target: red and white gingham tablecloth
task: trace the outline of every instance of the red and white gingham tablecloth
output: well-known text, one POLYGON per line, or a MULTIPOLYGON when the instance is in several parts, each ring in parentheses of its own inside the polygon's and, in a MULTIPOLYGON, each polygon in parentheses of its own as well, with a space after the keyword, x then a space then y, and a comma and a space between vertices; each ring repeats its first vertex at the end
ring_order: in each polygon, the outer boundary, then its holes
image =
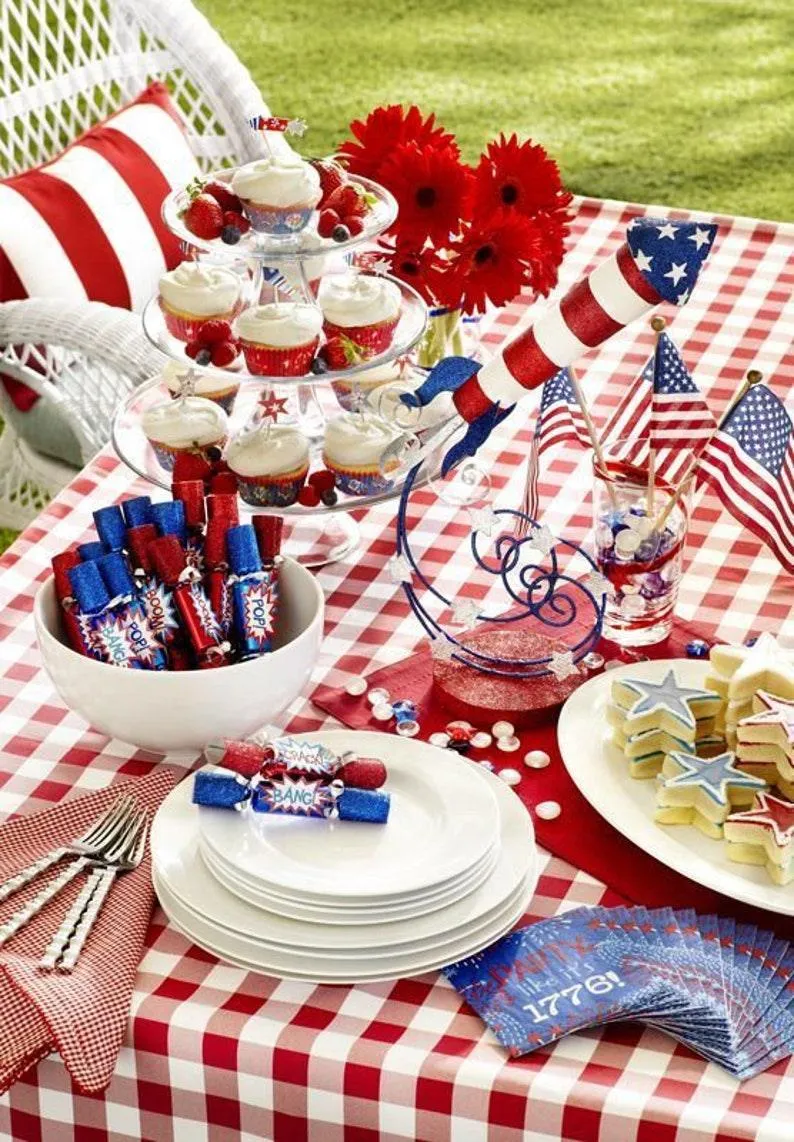
MULTIPOLYGON (((218 963, 175 932, 157 910, 137 982, 126 1041, 112 1085, 103 1097, 75 1097, 60 1059, 48 1058, 0 1100, 0 1135, 15 1142, 138 1142, 239 1142, 511 1142, 558 1139, 592 1142, 788 1142, 794 1135, 794 1063, 781 1065, 742 1086, 656 1032, 629 1026, 579 1033, 521 1060, 507 1061, 480 1021, 437 974, 398 982, 349 988, 282 982, 218 963)), ((62 706, 43 671, 33 637, 32 599, 54 553, 87 536, 94 508, 147 489, 107 449, 96 458, 24 533, 2 560, 0 596, 0 815, 37 810, 68 795, 103 786, 117 774, 147 773, 153 759, 93 731, 62 706)), ((732 397, 748 367, 758 367, 784 398, 793 377, 794 226, 720 217, 720 240, 690 304, 674 316, 671 333, 717 411, 732 397)), ((396 660, 417 647, 421 632, 384 566, 393 548, 393 504, 366 512, 361 522, 362 546, 354 558, 319 573, 327 600, 326 638, 313 683, 341 684, 346 677, 396 660)), ((695 511, 679 611, 728 641, 777 626, 792 608, 794 580, 708 496, 695 511)), ((631 216, 660 209, 582 199, 578 205, 562 282, 565 287, 618 245, 631 216)), ((542 494, 549 526, 577 540, 588 526, 588 460, 583 453, 558 451, 546 467, 542 494)), ((624 384, 644 365, 653 334, 641 323, 580 364, 596 417, 614 405, 624 384)), ((431 492, 421 492, 423 510, 413 544, 444 588, 466 589, 455 558, 468 530, 431 492)), ((499 507, 520 504, 529 419, 519 410, 507 420, 489 454, 499 507)), ((557 859, 546 862, 532 909, 537 916, 601 899, 603 885, 557 859)), ((519 300, 496 317, 485 338, 496 343, 526 318, 527 306, 519 300)), ((300 698, 282 720, 296 731, 331 723, 300 698)))

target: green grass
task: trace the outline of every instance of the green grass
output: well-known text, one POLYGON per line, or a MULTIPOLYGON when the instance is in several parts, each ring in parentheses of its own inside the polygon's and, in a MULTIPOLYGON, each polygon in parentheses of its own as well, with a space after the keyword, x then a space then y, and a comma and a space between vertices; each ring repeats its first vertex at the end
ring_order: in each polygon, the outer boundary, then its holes
POLYGON ((437 115, 457 135, 467 158, 473 159, 487 139, 502 130, 533 136, 557 155, 569 187, 577 193, 787 220, 794 214, 794 163, 790 160, 794 130, 794 2, 788 0, 659 0, 653 5, 627 0, 309 0, 294 4, 273 4, 258 0, 197 0, 199 6, 249 68, 275 113, 305 116, 311 128, 301 145, 305 153, 328 153, 345 134, 348 122, 380 102, 412 101, 437 115))

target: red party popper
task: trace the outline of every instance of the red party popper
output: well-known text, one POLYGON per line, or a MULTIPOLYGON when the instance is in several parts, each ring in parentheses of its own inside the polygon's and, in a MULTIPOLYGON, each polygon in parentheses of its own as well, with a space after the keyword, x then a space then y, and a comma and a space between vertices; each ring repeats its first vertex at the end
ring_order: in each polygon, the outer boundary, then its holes
POLYGON ((208 522, 204 541, 205 587, 210 604, 218 622, 224 639, 228 639, 233 623, 233 609, 229 575, 226 538, 230 524, 223 516, 217 515, 208 522))
POLYGON ((228 526, 236 526, 239 522, 239 510, 237 493, 219 492, 211 492, 206 498, 206 506, 208 521, 220 517, 227 521, 228 526))
POLYGON ((80 564, 81 558, 76 550, 68 550, 53 556, 52 563, 55 595, 61 609, 62 624, 70 646, 79 653, 91 656, 92 651, 88 638, 87 628, 80 622, 74 593, 68 573, 70 569, 80 564))
POLYGON ((196 567, 201 573, 204 569, 204 554, 203 549, 204 527, 206 522, 205 495, 204 483, 200 480, 187 480, 174 483, 172 490, 173 498, 183 504, 188 538, 185 547, 188 564, 196 567))
POLYGON ((229 470, 214 473, 210 481, 210 492, 217 494, 230 494, 237 495, 238 481, 236 475, 229 470))
POLYGON ((138 586, 139 597, 145 609, 150 628, 167 653, 169 670, 187 670, 191 668, 191 656, 179 621, 171 591, 156 578, 149 547, 157 538, 156 527, 150 523, 127 529, 126 542, 134 577, 138 586))
POLYGON ((181 623, 200 669, 216 668, 227 664, 229 647, 223 640, 218 622, 213 612, 197 571, 188 565, 184 550, 175 535, 167 535, 155 540, 149 548, 156 573, 163 584, 170 589, 180 617, 181 623))

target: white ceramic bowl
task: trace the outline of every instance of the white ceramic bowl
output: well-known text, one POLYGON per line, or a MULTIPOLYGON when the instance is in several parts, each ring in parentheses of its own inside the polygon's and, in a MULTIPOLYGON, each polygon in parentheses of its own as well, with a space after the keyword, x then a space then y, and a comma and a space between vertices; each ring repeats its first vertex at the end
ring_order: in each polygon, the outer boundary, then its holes
POLYGON ((251 661, 214 669, 183 672, 127 670, 90 659, 72 650, 65 642, 51 578, 38 589, 34 605, 35 629, 44 665, 65 704, 102 732, 143 749, 161 753, 199 750, 215 739, 245 737, 275 718, 302 692, 317 659, 323 633, 324 599, 319 583, 307 569, 286 557, 280 569, 280 601, 275 650, 251 661))

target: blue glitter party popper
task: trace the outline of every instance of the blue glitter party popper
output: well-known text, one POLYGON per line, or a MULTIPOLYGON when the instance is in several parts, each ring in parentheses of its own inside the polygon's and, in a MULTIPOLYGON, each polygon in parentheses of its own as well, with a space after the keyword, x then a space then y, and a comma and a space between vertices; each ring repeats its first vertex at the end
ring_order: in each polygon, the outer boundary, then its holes
POLYGON ((77 548, 78 553, 82 562, 92 562, 102 557, 107 553, 103 543, 97 540, 79 544, 77 548))
POLYGON ((145 606, 138 595, 135 583, 125 559, 120 553, 114 552, 103 557, 98 563, 99 571, 112 599, 111 606, 125 624, 131 648, 144 669, 164 670, 167 666, 167 653, 155 635, 148 620, 145 606))
POLYGON ((97 533, 103 545, 106 552, 124 551, 125 535, 127 526, 121 508, 116 505, 110 505, 94 511, 93 516, 97 533))
POLYGON ((151 520, 155 525, 160 536, 175 535, 184 548, 188 537, 184 506, 178 499, 151 504, 151 520))
POLYGON ((235 629, 241 661, 256 657, 271 651, 274 629, 275 597, 272 573, 264 570, 253 526, 245 524, 230 528, 227 532, 227 547, 231 577, 235 629))
POLYGON ((111 598, 96 563, 86 561, 70 569, 68 573, 79 612, 78 618, 86 634, 86 640, 91 647, 93 656, 107 663, 127 668, 141 669, 145 666, 138 659, 130 641, 124 616, 116 613, 111 607, 111 598))
POLYGON ((142 495, 124 500, 121 506, 125 521, 128 529, 152 523, 152 502, 150 496, 142 495))

